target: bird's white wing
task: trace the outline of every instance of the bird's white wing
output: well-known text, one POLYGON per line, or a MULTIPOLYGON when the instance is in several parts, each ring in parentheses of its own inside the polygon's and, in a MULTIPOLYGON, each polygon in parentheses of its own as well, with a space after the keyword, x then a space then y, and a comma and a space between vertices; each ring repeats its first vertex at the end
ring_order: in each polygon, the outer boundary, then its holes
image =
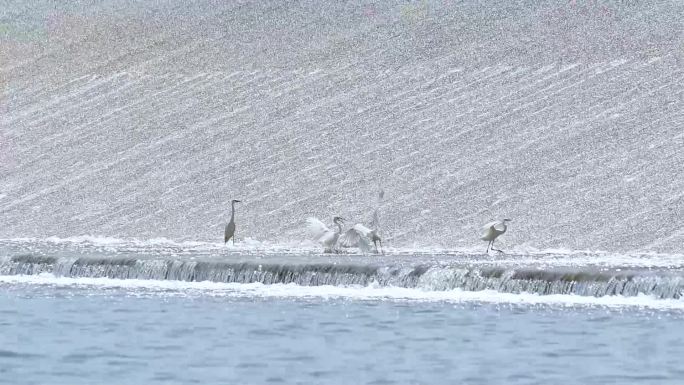
POLYGON ((332 231, 329 231, 325 233, 317 240, 326 247, 330 247, 331 248, 335 247, 338 238, 336 233, 332 231))
POLYGON ((314 240, 318 240, 331 230, 321 221, 314 217, 308 217, 307 220, 307 228, 309 232, 312 236, 314 240))
POLYGON ((483 232, 482 237, 486 237, 490 234, 490 230, 493 226, 496 230, 502 231, 501 226, 504 224, 500 221, 493 221, 486 224, 482 227, 483 232))
POLYGON ((344 247, 357 247, 359 243, 361 236, 353 227, 345 232, 340 235, 338 242, 344 247))
POLYGON ((364 224, 357 223, 352 228, 352 229, 356 230, 359 234, 360 235, 364 237, 369 237, 371 232, 371 230, 363 225, 364 224))
POLYGON ((498 225, 502 223, 498 221, 492 221, 481 227, 484 232, 483 231, 482 236, 483 238, 488 236, 489 234, 489 232, 492 227, 492 226, 496 228, 497 224, 498 225))
POLYGON ((486 224, 482 227, 482 230, 489 230, 492 226, 496 226, 500 224, 500 222, 498 221, 493 221, 486 224))
POLYGON ((369 234, 364 230, 371 231, 364 226, 360 224, 358 224, 353 227, 341 235, 338 241, 343 247, 358 247, 361 251, 366 252, 370 251, 371 249, 370 239, 368 238, 366 234, 369 234))

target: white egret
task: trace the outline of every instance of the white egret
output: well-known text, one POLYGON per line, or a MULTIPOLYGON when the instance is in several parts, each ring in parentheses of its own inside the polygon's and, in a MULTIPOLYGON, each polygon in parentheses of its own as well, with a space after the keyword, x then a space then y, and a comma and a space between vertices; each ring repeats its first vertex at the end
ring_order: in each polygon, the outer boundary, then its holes
POLYGON ((344 222, 344 218, 337 216, 333 218, 333 223, 339 228, 335 231, 330 229, 322 222, 316 218, 312 217, 307 218, 308 229, 314 240, 321 243, 324 247, 324 253, 338 252, 336 245, 340 235, 342 232, 342 223, 344 222))
POLYGON ((507 228, 506 222, 510 222, 512 219, 504 219, 501 221, 494 221, 486 224, 483 227, 484 232, 481 239, 489 242, 487 248, 486 252, 488 253, 490 249, 495 251, 504 252, 501 250, 493 248, 493 244, 496 238, 506 232, 507 228))
POLYGON ((235 199, 231 201, 231 215, 229 223, 227 224, 225 228, 224 239, 224 244, 226 244, 228 240, 232 238, 233 240, 233 246, 235 243, 235 236, 234 238, 235 230, 236 228, 234 219, 235 215, 235 203, 238 203, 242 201, 238 200, 235 200, 235 199))
MULTIPOLYGON (((364 252, 368 252, 371 248, 371 241, 375 247, 375 252, 378 253, 378 242, 380 245, 380 251, 384 254, 382 250, 382 241, 379 235, 379 230, 380 226, 379 221, 378 209, 376 208, 373 213, 371 224, 372 230, 361 223, 357 223, 344 233, 340 238, 340 244, 344 247, 357 247, 364 252)), ((384 196, 384 191, 381 189, 378 196, 378 207, 381 203, 384 196)))
POLYGON ((364 252, 370 251, 371 247, 370 243, 372 242, 375 247, 375 252, 378 253, 378 242, 380 245, 380 251, 384 254, 382 250, 382 241, 378 234, 378 229, 376 228, 372 229, 372 230, 360 223, 357 223, 340 237, 340 243, 345 247, 357 247, 364 252))

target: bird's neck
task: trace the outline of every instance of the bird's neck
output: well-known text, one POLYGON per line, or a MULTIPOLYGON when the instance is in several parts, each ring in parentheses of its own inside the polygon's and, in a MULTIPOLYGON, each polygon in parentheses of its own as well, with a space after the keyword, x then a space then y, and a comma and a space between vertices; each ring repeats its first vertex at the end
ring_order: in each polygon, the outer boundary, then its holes
POLYGON ((234 217, 235 213, 235 209, 234 202, 231 202, 231 221, 234 217))
POLYGON ((342 233, 342 227, 340 223, 339 222, 335 222, 335 223, 338 227, 338 233, 342 233))

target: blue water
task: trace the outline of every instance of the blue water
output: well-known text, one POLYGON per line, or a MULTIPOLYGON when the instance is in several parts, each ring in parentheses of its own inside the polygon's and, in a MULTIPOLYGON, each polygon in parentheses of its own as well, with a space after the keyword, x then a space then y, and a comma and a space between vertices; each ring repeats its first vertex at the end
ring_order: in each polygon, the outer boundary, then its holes
POLYGON ((89 284, 41 284, 29 283, 0 283, 0 384, 59 384, 318 383, 322 384, 491 383, 523 384, 534 383, 596 384, 617 383, 679 384, 684 376, 681 360, 684 354, 683 312, 676 310, 650 310, 640 307, 619 307, 509 303, 494 303, 394 300, 374 300, 316 297, 241 296, 219 295, 211 290, 100 286, 89 284))

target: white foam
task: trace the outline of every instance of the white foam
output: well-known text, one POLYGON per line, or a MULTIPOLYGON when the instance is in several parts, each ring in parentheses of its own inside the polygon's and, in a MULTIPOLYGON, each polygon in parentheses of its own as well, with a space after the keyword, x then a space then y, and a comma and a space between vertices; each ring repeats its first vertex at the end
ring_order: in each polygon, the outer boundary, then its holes
POLYGON ((165 295, 198 295, 236 297, 322 299, 344 299, 366 301, 388 300, 393 301, 410 301, 464 303, 468 302, 537 305, 576 306, 596 306, 616 308, 631 307, 667 310, 684 310, 684 301, 672 299, 658 299, 652 296, 642 295, 632 297, 618 296, 609 296, 599 297, 572 295, 541 295, 526 293, 517 294, 496 292, 492 290, 474 291, 464 291, 459 289, 444 291, 432 291, 417 289, 377 286, 301 286, 294 284, 279 284, 267 285, 259 283, 242 284, 233 283, 140 280, 134 279, 126 280, 103 278, 81 278, 57 277, 51 274, 0 276, 0 284, 17 285, 36 285, 93 289, 112 288, 120 289, 138 294, 161 292, 165 295))

